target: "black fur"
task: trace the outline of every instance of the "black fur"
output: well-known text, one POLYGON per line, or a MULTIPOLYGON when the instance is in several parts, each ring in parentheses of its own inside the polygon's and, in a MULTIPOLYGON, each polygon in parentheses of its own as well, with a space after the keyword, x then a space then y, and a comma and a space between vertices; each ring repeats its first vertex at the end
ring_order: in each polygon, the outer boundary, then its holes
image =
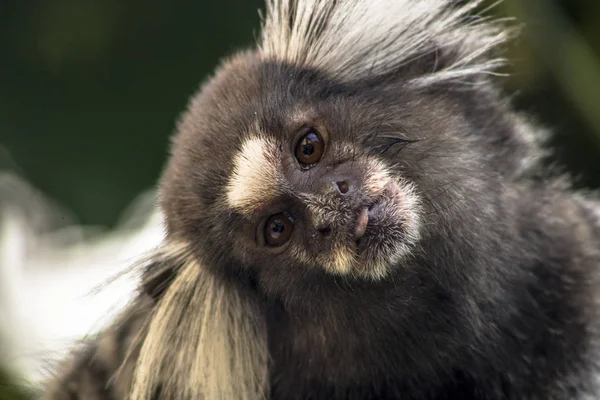
MULTIPOLYGON (((426 56, 392 74, 345 81, 320 71, 267 60, 250 51, 227 61, 195 97, 181 121, 161 187, 161 204, 166 217, 169 240, 189 243, 197 260, 214 274, 254 291, 263 301, 266 312, 270 358, 270 399, 568 399, 598 396, 598 270, 600 263, 599 202, 590 200, 585 204, 564 178, 542 170, 535 159, 542 152, 535 140, 544 133, 514 112, 489 80, 478 75, 457 82, 445 81, 417 88, 408 84, 408 77, 431 69, 426 56), (258 125, 262 134, 289 143, 301 120, 318 120, 327 127, 331 140, 345 140, 364 153, 372 152, 394 168, 394 173, 411 181, 424 201, 422 237, 410 258, 404 259, 384 280, 374 281, 330 275, 320 269, 291 261, 284 253, 275 255, 254 246, 249 238, 254 225, 235 212, 224 209, 223 202, 236 151, 240 148, 244 133, 258 125)), ((154 299, 158 299, 177 270, 153 271, 145 290, 154 299)))
POLYGON ((268 307, 269 342, 271 357, 271 399, 394 398, 437 399, 564 399, 597 394, 598 353, 596 348, 598 271, 600 264, 599 232, 572 190, 558 177, 538 178, 537 166, 527 166, 527 159, 540 150, 524 136, 536 137, 536 130, 513 112, 490 83, 474 85, 466 92, 461 84, 448 83, 419 90, 405 89, 403 80, 375 82, 337 82, 319 72, 264 62, 248 53, 225 65, 194 101, 180 127, 171 162, 163 179, 162 192, 170 233, 197 245, 197 257, 220 273, 251 267, 268 307), (236 134, 258 120, 267 135, 287 135, 286 121, 299 107, 322 118, 333 134, 375 146, 382 130, 415 142, 390 148, 380 156, 396 164, 396 172, 416 183, 420 194, 427 198, 425 235, 413 260, 397 267, 388 279, 375 283, 335 277, 297 265, 281 264, 281 259, 256 260, 250 265, 242 265, 230 232, 243 228, 235 215, 225 217, 214 210, 231 168, 230 158, 239 141, 236 134))

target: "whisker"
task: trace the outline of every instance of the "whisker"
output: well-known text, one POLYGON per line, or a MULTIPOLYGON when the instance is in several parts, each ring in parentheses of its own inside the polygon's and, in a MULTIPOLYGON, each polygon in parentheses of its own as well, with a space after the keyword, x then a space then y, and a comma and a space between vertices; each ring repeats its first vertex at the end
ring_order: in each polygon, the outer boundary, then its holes
POLYGON ((375 151, 379 150, 379 154, 383 154, 389 150, 392 147, 398 144, 404 144, 403 149, 406 145, 418 142, 423 139, 408 139, 401 137, 394 136, 388 135, 378 135, 378 138, 386 139, 390 141, 384 144, 372 146, 369 149, 369 151, 375 151))

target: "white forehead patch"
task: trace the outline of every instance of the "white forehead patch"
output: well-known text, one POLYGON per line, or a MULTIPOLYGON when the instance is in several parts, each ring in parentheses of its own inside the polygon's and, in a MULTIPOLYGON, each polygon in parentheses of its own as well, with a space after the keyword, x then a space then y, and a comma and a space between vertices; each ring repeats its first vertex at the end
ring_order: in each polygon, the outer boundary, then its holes
POLYGON ((280 191, 283 181, 279 167, 280 156, 277 144, 272 140, 253 137, 246 140, 234 158, 234 168, 227 186, 227 202, 230 207, 244 214, 249 214, 263 204, 272 200, 280 191))

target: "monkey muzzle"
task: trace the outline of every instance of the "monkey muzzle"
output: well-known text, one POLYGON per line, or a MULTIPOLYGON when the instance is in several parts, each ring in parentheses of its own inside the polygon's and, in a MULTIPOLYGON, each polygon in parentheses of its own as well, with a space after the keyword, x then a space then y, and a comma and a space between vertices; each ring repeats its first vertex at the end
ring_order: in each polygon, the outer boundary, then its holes
POLYGON ((407 181, 400 178, 393 179, 387 168, 376 160, 362 159, 336 166, 315 179, 311 188, 299 197, 306 206, 307 212, 307 221, 313 249, 322 266, 334 272, 343 274, 350 271, 360 274, 381 273, 407 253, 409 248, 419 237, 420 203, 412 185, 407 181))

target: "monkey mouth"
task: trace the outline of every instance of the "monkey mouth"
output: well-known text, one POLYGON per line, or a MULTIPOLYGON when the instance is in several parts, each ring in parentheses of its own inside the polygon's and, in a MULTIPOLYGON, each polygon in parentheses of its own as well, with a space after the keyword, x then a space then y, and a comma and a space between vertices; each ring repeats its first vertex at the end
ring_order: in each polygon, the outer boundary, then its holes
POLYGON ((357 255, 364 257, 364 261, 373 258, 388 257, 384 254, 389 253, 389 249, 402 247, 412 241, 412 238, 418 236, 412 230, 416 229, 416 223, 419 208, 410 187, 400 182, 391 181, 384 188, 382 193, 370 202, 361 207, 356 218, 353 232, 357 255))
POLYGON ((378 211, 379 206, 381 199, 380 197, 379 199, 372 203, 368 205, 361 208, 358 216, 356 220, 354 231, 354 237, 358 244, 367 231, 367 227, 369 226, 369 221, 373 219, 378 211))
POLYGON ((387 182, 375 196, 363 200, 364 202, 355 209, 353 217, 345 230, 335 238, 339 241, 333 244, 332 250, 324 261, 327 270, 337 274, 351 273, 355 276, 378 280, 384 277, 394 268, 400 266, 404 259, 412 253, 415 244, 420 240, 421 210, 420 199, 412 183, 401 178, 387 182))
POLYGON ((360 254, 362 245, 366 241, 368 234, 368 227, 372 228, 377 222, 377 218, 381 211, 381 204, 384 196, 379 196, 376 200, 362 207, 361 208, 357 217, 354 229, 354 238, 360 254))
POLYGON ((369 220, 369 210, 372 209, 372 205, 370 206, 366 206, 362 208, 356 222, 354 233, 354 238, 358 241, 363 237, 366 232, 369 220))

